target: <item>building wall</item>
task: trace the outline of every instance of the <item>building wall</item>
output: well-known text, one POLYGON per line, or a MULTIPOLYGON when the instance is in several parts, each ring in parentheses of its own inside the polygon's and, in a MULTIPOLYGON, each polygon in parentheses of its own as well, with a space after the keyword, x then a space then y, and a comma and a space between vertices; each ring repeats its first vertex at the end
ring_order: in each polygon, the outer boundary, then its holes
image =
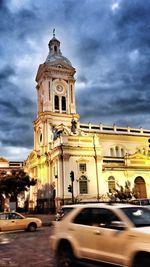
POLYGON ((34 148, 32 152, 28 157, 26 161, 26 168, 31 176, 38 178, 39 182, 35 192, 31 193, 30 197, 34 199, 35 206, 37 201, 45 201, 53 206, 54 202, 58 208, 59 205, 72 200, 72 196, 68 189, 68 185, 71 184, 70 173, 73 170, 75 179, 73 183, 75 199, 79 201, 97 201, 106 200, 108 195, 109 190, 108 179, 112 176, 115 182, 115 186, 120 185, 124 186, 128 180, 131 184, 131 188, 133 188, 137 177, 139 177, 138 182, 143 181, 146 191, 145 196, 150 197, 150 154, 149 150, 150 130, 125 127, 103 125, 83 124, 80 123, 80 115, 76 113, 75 94, 75 81, 74 77, 75 71, 71 64, 60 52, 60 42, 53 36, 49 43, 50 51, 45 63, 40 65, 36 76, 38 101, 37 102, 37 117, 33 124, 34 130, 34 148), (87 179, 88 194, 80 194, 80 179, 87 179), (60 108, 56 111, 55 104, 55 95, 59 96, 59 102, 60 108), (66 110, 62 110, 61 101, 63 95, 66 99, 66 110), (79 168, 81 163, 86 164, 86 171, 82 172, 79 168), (55 53, 53 49, 54 43, 57 48, 55 53))

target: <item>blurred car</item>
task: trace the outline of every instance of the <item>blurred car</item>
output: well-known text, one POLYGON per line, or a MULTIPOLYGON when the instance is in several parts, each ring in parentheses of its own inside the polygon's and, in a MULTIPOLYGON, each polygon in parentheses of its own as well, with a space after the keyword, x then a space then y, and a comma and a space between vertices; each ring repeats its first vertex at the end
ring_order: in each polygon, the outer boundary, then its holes
POLYGON ((59 221, 67 214, 74 208, 78 205, 80 204, 71 204, 69 205, 65 205, 61 206, 61 208, 56 212, 55 219, 57 221, 59 221))
POLYGON ((7 231, 22 230, 26 230, 32 232, 33 232, 38 228, 42 226, 42 222, 40 219, 36 218, 26 217, 19 213, 15 212, 0 212, 0 231, 7 231))
POLYGON ((77 206, 65 216, 64 216, 60 222, 55 221, 52 230, 52 234, 50 237, 50 245, 55 254, 56 262, 56 267, 70 267, 77 266, 77 263, 81 263, 89 266, 99 266, 101 262, 125 267, 150 267, 150 210, 145 207, 127 204, 100 204, 86 204, 77 206))
POLYGON ((139 205, 146 206, 150 208, 150 199, 148 198, 144 198, 142 199, 135 199, 130 201, 131 204, 139 205))

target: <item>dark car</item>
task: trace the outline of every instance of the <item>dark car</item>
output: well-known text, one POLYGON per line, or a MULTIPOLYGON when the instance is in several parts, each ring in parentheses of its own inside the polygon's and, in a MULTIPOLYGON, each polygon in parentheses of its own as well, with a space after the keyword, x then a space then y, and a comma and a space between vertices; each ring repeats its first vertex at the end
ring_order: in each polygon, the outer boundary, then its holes
POLYGON ((135 199, 130 201, 131 204, 139 205, 146 206, 148 207, 148 205, 150 209, 150 199, 148 198, 144 198, 142 199, 135 199))

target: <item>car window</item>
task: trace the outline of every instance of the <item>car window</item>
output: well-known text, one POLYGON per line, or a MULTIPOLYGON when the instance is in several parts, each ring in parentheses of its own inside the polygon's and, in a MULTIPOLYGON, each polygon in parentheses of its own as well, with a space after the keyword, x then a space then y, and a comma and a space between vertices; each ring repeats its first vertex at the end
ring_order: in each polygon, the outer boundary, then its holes
POLYGON ((0 220, 8 220, 9 218, 9 214, 5 213, 7 214, 3 213, 5 214, 0 214, 0 220))
POLYGON ((137 205, 141 205, 141 202, 138 200, 134 200, 132 201, 131 202, 131 203, 137 205))
POLYGON ((73 222, 77 224, 80 224, 93 226, 109 228, 113 228, 112 224, 111 226, 112 221, 120 221, 120 220, 116 214, 112 211, 108 209, 102 208, 84 208, 76 217, 73 222))
POLYGON ((132 222, 136 227, 150 226, 150 210, 148 208, 140 207, 142 208, 138 207, 128 207, 126 208, 121 208, 126 215, 132 222))
POLYGON ((62 211, 64 215, 68 214, 73 208, 74 207, 68 207, 66 208, 62 208, 62 211))
POLYGON ((63 207, 59 210, 58 210, 55 216, 55 220, 58 221, 62 220, 73 208, 74 207, 63 207))
POLYGON ((141 200, 141 205, 150 205, 150 203, 149 199, 145 199, 141 200))
POLYGON ((77 224, 90 225, 91 225, 91 209, 89 208, 85 208, 83 209, 82 209, 78 215, 77 215, 73 221, 73 223, 77 224))
POLYGON ((9 219, 22 219, 22 218, 19 214, 15 213, 10 213, 9 215, 9 219))

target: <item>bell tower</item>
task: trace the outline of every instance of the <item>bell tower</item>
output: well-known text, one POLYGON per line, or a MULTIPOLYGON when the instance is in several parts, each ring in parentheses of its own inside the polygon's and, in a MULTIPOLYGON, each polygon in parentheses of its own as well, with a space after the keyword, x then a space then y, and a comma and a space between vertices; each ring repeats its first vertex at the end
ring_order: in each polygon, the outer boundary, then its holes
POLYGON ((37 87, 36 85, 37 93, 37 118, 34 122, 34 149, 39 150, 40 146, 46 146, 54 140, 54 132, 64 131, 66 134, 70 134, 72 121, 73 121, 77 124, 79 120, 79 116, 76 112, 75 95, 74 89, 75 87, 75 81, 74 76, 76 71, 72 66, 71 62, 67 58, 62 55, 60 47, 60 41, 56 39, 55 34, 55 30, 53 30, 53 35, 52 39, 48 42, 49 52, 45 62, 39 66, 36 77, 37 87))

